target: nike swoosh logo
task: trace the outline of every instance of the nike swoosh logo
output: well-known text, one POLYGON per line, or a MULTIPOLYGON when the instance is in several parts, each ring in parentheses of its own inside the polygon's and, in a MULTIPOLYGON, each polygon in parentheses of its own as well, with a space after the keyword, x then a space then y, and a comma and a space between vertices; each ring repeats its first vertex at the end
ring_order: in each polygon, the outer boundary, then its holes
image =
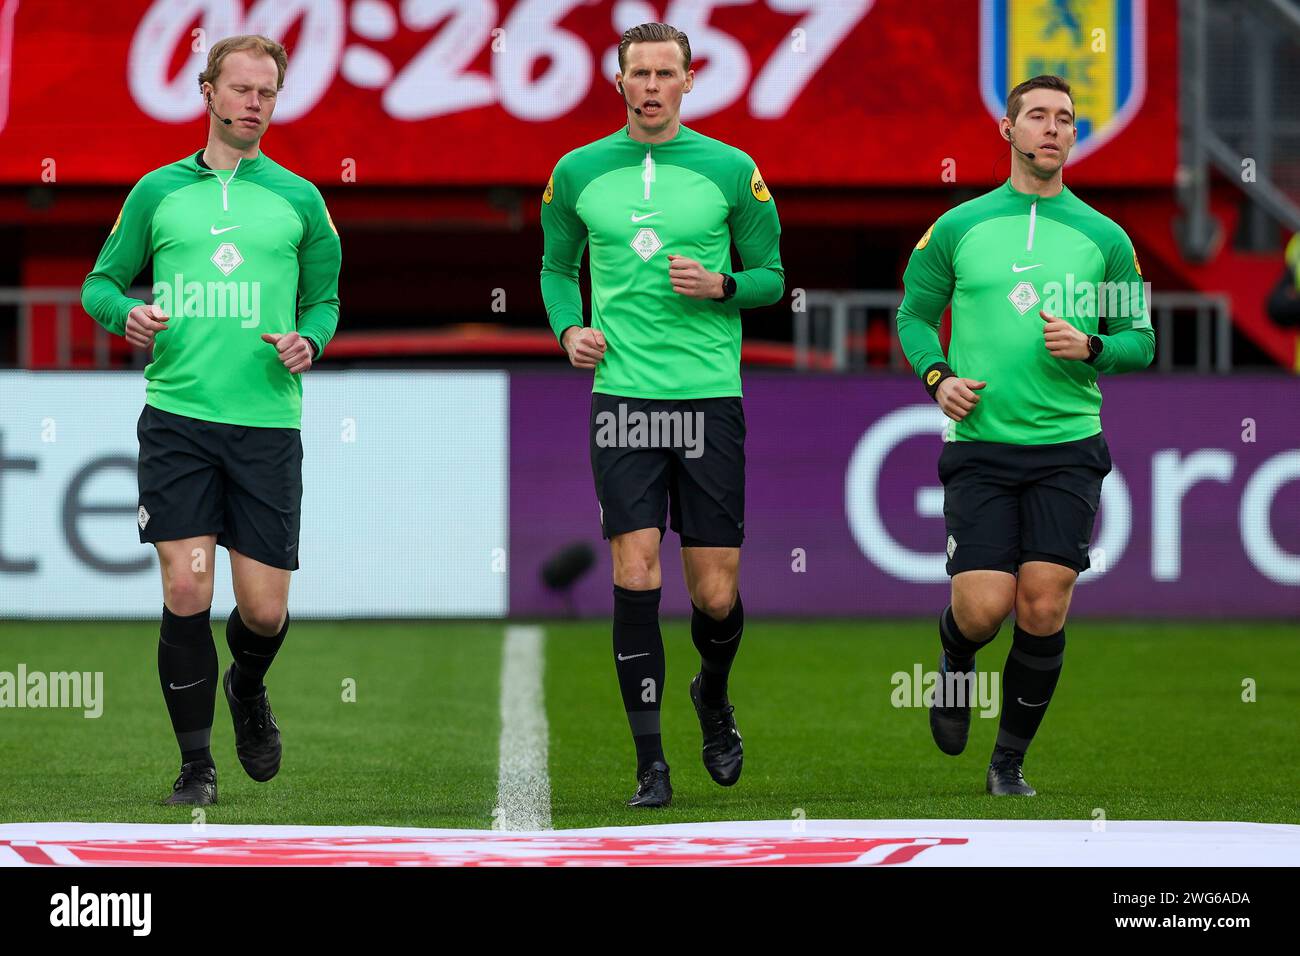
POLYGON ((710 642, 716 644, 724 644, 729 643, 737 638, 741 634, 741 630, 739 630, 729 638, 724 640, 710 639, 710 642))
POLYGON ((169 682, 169 688, 173 690, 181 690, 196 686, 204 682, 207 678, 204 678, 190 684, 179 686, 169 682))
POLYGON ((642 653, 625 656, 620 653, 616 655, 618 661, 622 662, 642 657, 649 656, 649 652, 644 652, 642 653))
POLYGON ((219 229, 217 229, 214 225, 210 227, 211 235, 216 236, 241 227, 240 225, 236 225, 219 229))
POLYGON ((1040 703, 1034 704, 1025 701, 1021 698, 1017 697, 1017 701, 1021 704, 1028 707, 1033 707, 1033 708, 1046 706, 1049 701, 1044 701, 1040 703))
POLYGON ((631 222, 637 223, 661 214, 661 211, 658 211, 639 216, 635 214, 631 214, 631 222))
POLYGON ((1023 267, 1018 267, 1013 264, 1011 268, 1013 272, 1018 273, 1041 267, 1041 263, 1023 267))

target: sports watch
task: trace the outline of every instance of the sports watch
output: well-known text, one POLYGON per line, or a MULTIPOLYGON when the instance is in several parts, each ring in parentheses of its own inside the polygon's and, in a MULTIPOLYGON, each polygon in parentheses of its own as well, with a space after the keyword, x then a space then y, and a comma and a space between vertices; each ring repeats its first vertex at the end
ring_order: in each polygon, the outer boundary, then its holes
POLYGON ((1104 348, 1104 341, 1099 335, 1093 334, 1088 336, 1088 348, 1089 354, 1085 362, 1088 364, 1094 364, 1096 359, 1101 355, 1104 348))
POLYGON ((735 296, 737 289, 737 284, 735 279, 731 274, 721 273, 722 279, 723 293, 721 297, 714 300, 724 302, 735 296))

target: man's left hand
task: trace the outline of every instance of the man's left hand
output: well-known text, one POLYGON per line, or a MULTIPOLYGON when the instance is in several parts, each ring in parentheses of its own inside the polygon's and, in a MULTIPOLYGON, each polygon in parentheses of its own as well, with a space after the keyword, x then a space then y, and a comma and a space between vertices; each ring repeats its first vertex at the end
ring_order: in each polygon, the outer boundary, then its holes
POLYGON ((280 360, 290 373, 297 374, 307 370, 312 366, 313 345, 295 331, 284 334, 265 333, 260 336, 262 340, 276 347, 280 360))
POLYGON ((1056 358, 1066 360, 1085 360, 1089 357, 1088 336, 1062 319, 1052 316, 1045 311, 1040 311, 1040 317, 1046 321, 1043 328, 1045 345, 1051 355, 1056 358))
POLYGON ((698 262, 683 256, 671 254, 667 257, 670 263, 669 275, 673 291, 679 294, 698 299, 717 299, 723 296, 723 274, 708 271, 698 262))

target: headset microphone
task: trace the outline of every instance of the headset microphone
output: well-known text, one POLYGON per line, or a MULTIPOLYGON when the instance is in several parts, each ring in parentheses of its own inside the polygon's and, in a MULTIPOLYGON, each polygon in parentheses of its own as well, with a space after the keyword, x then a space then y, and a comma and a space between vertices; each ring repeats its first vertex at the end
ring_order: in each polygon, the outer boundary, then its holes
POLYGON ((617 84, 618 91, 624 100, 626 106, 636 113, 638 115, 642 115, 642 111, 641 108, 633 106, 627 98, 624 88, 621 82, 617 84))
POLYGON ((210 95, 206 98, 207 102, 208 110, 218 119, 227 126, 232 125, 232 120, 221 117, 218 113, 217 115, 214 108, 213 108, 210 95))
POLYGON ((1021 150, 1013 141, 1010 130, 1008 130, 1005 135, 1006 138, 1015 150, 1023 155, 1032 162, 1035 158, 1035 153, 1021 150))

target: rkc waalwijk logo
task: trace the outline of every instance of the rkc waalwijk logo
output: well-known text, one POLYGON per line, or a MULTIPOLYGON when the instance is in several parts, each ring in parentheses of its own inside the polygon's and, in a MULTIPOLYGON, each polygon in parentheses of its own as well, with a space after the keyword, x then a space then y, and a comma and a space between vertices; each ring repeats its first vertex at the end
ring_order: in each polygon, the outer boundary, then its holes
POLYGON ((1082 158, 1126 127, 1143 103, 1146 85, 1146 0, 981 0, 981 93, 987 109, 996 120, 1005 115, 1007 92, 1019 82, 1041 74, 1058 74, 1070 82, 1076 113, 1077 141, 1070 158, 1082 158))

